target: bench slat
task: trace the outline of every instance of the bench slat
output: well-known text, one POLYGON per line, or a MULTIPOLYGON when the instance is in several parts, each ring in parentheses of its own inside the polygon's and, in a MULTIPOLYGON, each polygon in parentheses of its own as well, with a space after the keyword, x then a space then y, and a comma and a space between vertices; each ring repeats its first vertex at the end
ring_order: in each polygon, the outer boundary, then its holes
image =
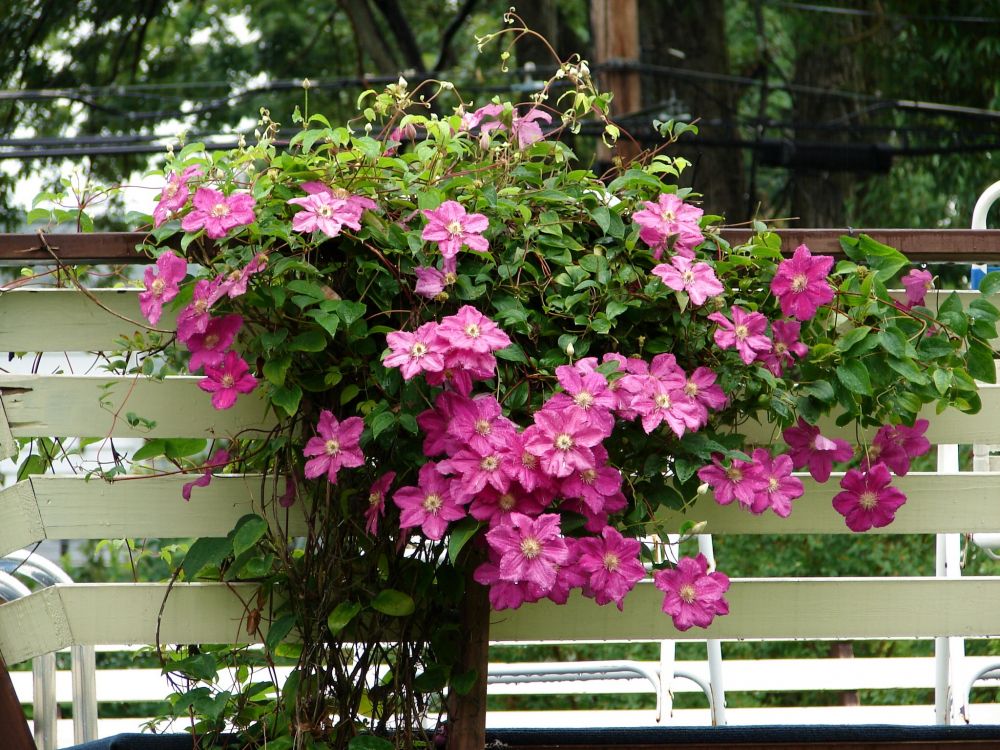
MULTIPOLYGON (((5 520, 0 526, 0 556, 43 540, 211 536, 226 536, 240 518, 249 513, 265 515, 275 529, 285 529, 293 536, 303 536, 306 528, 301 503, 287 510, 274 507, 265 512, 260 505, 260 475, 216 476, 210 485, 196 490, 190 502, 185 502, 181 496, 182 485, 198 475, 146 477, 108 482, 76 476, 38 475, 0 490, 0 514, 5 520)), ((283 491, 283 481, 277 492, 283 491)))
MULTIPOLYGON (((995 501, 1000 492, 1000 472, 925 473, 913 472, 904 477, 894 477, 893 482, 908 498, 907 503, 897 512, 895 521, 887 527, 869 530, 868 534, 911 534, 964 533, 1000 531, 1000 505, 995 501)), ((678 528, 684 520, 708 521, 705 532, 711 534, 855 534, 846 525, 844 519, 832 506, 832 498, 840 491, 839 482, 844 473, 834 473, 826 484, 817 483, 807 475, 801 476, 806 494, 794 501, 791 515, 786 519, 769 512, 757 517, 735 506, 719 506, 711 493, 698 497, 692 507, 685 512, 672 510, 661 513, 658 518, 672 528, 678 528)))
MULTIPOLYGON (((900 577, 884 578, 734 579, 728 595, 732 614, 716 619, 711 628, 678 632, 660 610, 663 594, 648 581, 641 582, 627 599, 625 613, 609 606, 599 607, 575 593, 562 607, 546 601, 491 615, 491 640, 505 642, 575 641, 581 642, 728 639, 855 639, 916 638, 943 636, 992 636, 1000 633, 1000 577, 949 579, 900 577)), ((11 664, 72 644, 141 643, 155 640, 156 619, 167 589, 166 584, 76 584, 49 587, 24 598, 0 606, 0 644, 4 644, 3 657, 11 664)), ((242 626, 244 608, 233 592, 249 603, 257 586, 199 583, 174 585, 166 604, 160 639, 165 643, 252 642, 242 626)))
MULTIPOLYGON (((101 437, 109 435, 120 437, 230 437, 241 431, 268 429, 274 424, 273 413, 269 415, 261 390, 242 396, 232 408, 219 411, 211 406, 210 395, 195 386, 201 377, 183 376, 171 377, 158 381, 145 378, 77 375, 0 375, 0 402, 12 437, 58 436, 63 437, 101 437), (130 413, 156 423, 151 429, 142 425, 130 426, 126 416, 130 413)), ((9 455, 12 447, 5 445, 0 459, 9 455)))

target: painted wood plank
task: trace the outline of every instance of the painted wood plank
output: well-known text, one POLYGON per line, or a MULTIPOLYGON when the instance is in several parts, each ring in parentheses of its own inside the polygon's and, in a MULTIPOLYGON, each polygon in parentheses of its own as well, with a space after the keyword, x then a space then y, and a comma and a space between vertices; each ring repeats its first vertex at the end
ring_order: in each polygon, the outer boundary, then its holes
MULTIPOLYGON (((139 308, 138 289, 96 289, 88 291, 93 299, 75 289, 55 289, 23 288, 0 295, 0 347, 6 352, 108 351, 120 348, 116 340, 147 329, 148 325, 139 308)), ((168 305, 164 310, 163 316, 155 328, 170 331, 176 329, 176 315, 168 305)))
MULTIPOLYGON (((678 632, 660 608, 663 595, 650 581, 641 582, 630 595, 623 613, 612 607, 600 607, 574 592, 565 606, 542 602, 492 614, 490 640, 503 642, 702 640, 706 638, 744 640, 925 638, 939 636, 983 637, 1000 635, 1000 577, 948 579, 899 577, 895 578, 735 579, 728 593, 731 614, 716 618, 710 628, 678 632)), ((49 587, 24 598, 0 606, 0 655, 11 664, 76 643, 90 645, 154 641, 157 616, 167 590, 166 584, 77 584, 49 587)), ((257 589, 253 584, 176 584, 166 600, 161 642, 255 642, 244 629, 244 601, 250 602, 257 589)))
POLYGON ((201 378, 188 376, 170 377, 160 381, 139 377, 122 377, 78 375, 0 375, 0 396, 13 437, 53 436, 66 437, 100 437, 111 435, 122 437, 231 437, 245 430, 268 430, 274 423, 273 413, 269 415, 261 389, 240 397, 231 409, 219 411, 211 406, 209 394, 197 388, 196 384, 201 378), (155 427, 130 426, 126 418, 129 412, 155 422, 155 427))
MULTIPOLYGON (((282 529, 294 536, 304 535, 306 525, 301 503, 287 509, 261 506, 261 479, 259 475, 216 476, 210 485, 195 491, 190 502, 185 502, 181 495, 182 484, 195 478, 191 475, 119 479, 109 482, 72 476, 38 475, 0 490, 0 515, 5 520, 0 526, 0 556, 43 540, 210 536, 226 536, 240 517, 249 513, 264 515, 275 530, 282 529)), ((277 491, 283 490, 283 481, 277 491)))
MULTIPOLYGON (((966 533, 1000 531, 1000 505, 995 501, 1000 494, 1000 472, 966 472, 942 474, 913 472, 904 477, 894 477, 893 482, 908 498, 907 503, 897 512, 895 521, 887 527, 866 532, 872 534, 966 533)), ((684 520, 707 521, 706 534, 855 534, 846 525, 843 517, 832 508, 832 497, 840 491, 839 482, 844 473, 834 473, 826 484, 819 484, 807 475, 801 475, 806 494, 793 502, 792 514, 787 518, 781 518, 770 512, 756 517, 734 504, 727 506, 718 505, 711 492, 699 497, 687 511, 665 510, 657 516, 671 528, 678 528, 684 520)))
POLYGON ((491 618, 491 639, 506 642, 567 641, 698 640, 709 638, 742 640, 911 638, 938 636, 991 636, 1000 633, 1000 577, 944 579, 898 578, 783 579, 734 579, 727 595, 731 614, 717 618, 708 629, 693 628, 681 633, 674 628, 670 617, 661 612, 663 594, 649 581, 640 582, 627 598, 623 613, 612 607, 600 607, 574 592, 566 605, 560 606, 547 601, 522 606, 519 610, 495 612, 491 618))
POLYGON ((18 600, 0 605, 0 656, 12 664, 74 644, 93 645, 108 643, 154 643, 156 639, 158 612, 164 607, 159 637, 162 643, 256 643, 262 635, 251 636, 245 629, 246 609, 243 602, 253 603, 258 588, 256 584, 176 583, 168 593, 168 584, 79 584, 50 586, 18 600))

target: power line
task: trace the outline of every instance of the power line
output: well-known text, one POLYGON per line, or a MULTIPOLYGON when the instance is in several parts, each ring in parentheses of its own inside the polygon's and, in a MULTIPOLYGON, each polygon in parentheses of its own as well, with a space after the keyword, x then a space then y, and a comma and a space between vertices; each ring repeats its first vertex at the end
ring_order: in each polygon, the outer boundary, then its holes
POLYGON ((991 24, 1000 24, 1000 17, 952 15, 900 14, 886 13, 870 10, 839 6, 821 5, 780 0, 766 0, 769 4, 802 11, 862 17, 876 17, 891 20, 905 20, 952 23, 991 24))

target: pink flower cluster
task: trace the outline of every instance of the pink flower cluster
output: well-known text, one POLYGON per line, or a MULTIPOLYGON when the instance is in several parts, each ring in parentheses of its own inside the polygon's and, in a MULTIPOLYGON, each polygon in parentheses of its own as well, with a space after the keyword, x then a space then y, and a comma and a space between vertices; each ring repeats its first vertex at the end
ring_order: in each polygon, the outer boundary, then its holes
POLYGON ((736 500, 739 505, 754 514, 759 515, 770 509, 780 517, 787 517, 791 514, 792 501, 804 495, 804 488, 800 479, 792 476, 793 460, 789 455, 781 454, 774 456, 765 448, 757 448, 752 453, 750 462, 737 459, 731 460, 728 466, 724 465, 720 455, 713 456, 712 463, 698 471, 699 478, 713 489, 715 500, 725 506, 736 500))
POLYGON ((481 235, 488 228, 489 222, 485 215, 476 213, 468 214, 465 208, 458 202, 450 200, 444 202, 436 209, 427 209, 422 212, 428 221, 421 235, 421 239, 436 242, 443 258, 443 274, 455 274, 457 266, 457 254, 464 245, 477 252, 489 252, 489 241, 481 235))
MULTIPOLYGON (((491 394, 472 395, 472 381, 491 378, 495 371, 494 351, 509 344, 506 334, 478 311, 468 306, 440 323, 426 323, 415 331, 389 333, 386 366, 399 368, 405 380, 421 374, 433 385, 445 385, 432 406, 416 418, 425 436, 423 451, 430 460, 420 468, 416 484, 399 488, 391 497, 399 509, 402 529, 419 529, 428 539, 443 539, 451 524, 469 516, 487 524, 489 559, 476 570, 475 579, 488 587, 494 609, 513 608, 545 597, 563 603, 574 588, 602 604, 613 603, 621 609, 625 595, 644 577, 639 541, 624 537, 609 524, 609 516, 626 508, 622 473, 610 463, 604 441, 611 435, 617 419, 640 420, 646 433, 665 425, 677 437, 707 425, 710 410, 720 409, 727 401, 711 369, 701 367, 688 375, 670 354, 659 354, 651 361, 606 354, 603 362, 615 364, 621 376, 610 381, 599 369, 596 357, 555 369, 561 390, 550 397, 523 429, 504 415, 501 405, 491 394), (589 536, 580 538, 564 536, 556 509, 582 514, 589 536)), ((708 602, 698 593, 697 602, 708 602)))
MULTIPOLYGON (((550 114, 536 107, 531 107, 523 116, 515 109, 513 113, 510 130, 513 139, 521 150, 545 138, 539 122, 551 123, 552 119, 550 114)), ((498 117, 505 110, 502 104, 492 103, 479 108, 473 112, 462 115, 461 131, 472 131, 478 127, 480 131, 480 146, 485 149, 489 147, 491 133, 506 131, 507 127, 498 117)))
MULTIPOLYGON (((841 480, 840 485, 843 491, 834 496, 833 506, 845 519, 848 527, 857 532, 886 526, 894 520, 895 513, 906 501, 905 495, 891 484, 891 472, 903 477, 908 472, 912 459, 929 452, 930 444, 924 435, 929 425, 928 420, 916 420, 913 427, 902 425, 886 425, 880 428, 864 453, 859 467, 849 469, 841 480)), ((812 477, 819 482, 828 481, 835 462, 848 462, 854 457, 854 451, 849 443, 840 439, 830 439, 820 434, 819 428, 799 418, 797 426, 785 429, 782 436, 790 448, 789 455, 795 469, 807 467, 812 477)))
POLYGON ((292 221, 292 230, 299 232, 319 232, 331 238, 338 236, 344 226, 357 230, 361 229, 360 221, 364 209, 375 210, 377 206, 373 200, 364 196, 353 195, 340 188, 333 188, 319 181, 305 182, 300 186, 308 196, 287 200, 288 204, 301 206, 304 210, 295 214, 292 221))

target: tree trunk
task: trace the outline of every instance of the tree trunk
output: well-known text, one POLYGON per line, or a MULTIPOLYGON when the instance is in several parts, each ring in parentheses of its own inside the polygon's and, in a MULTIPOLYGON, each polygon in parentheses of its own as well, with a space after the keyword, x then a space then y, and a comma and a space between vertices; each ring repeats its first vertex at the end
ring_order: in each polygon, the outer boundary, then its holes
MULTIPOLYGON (((598 65, 611 67, 600 72, 599 79, 602 89, 612 92, 614 96, 610 107, 612 119, 629 116, 641 107, 641 80, 638 71, 628 66, 639 62, 639 43, 638 0, 592 0, 591 13, 594 47, 594 60, 598 65), (621 69, 614 68, 621 64, 621 69)), ((640 149, 638 144, 624 134, 613 149, 613 158, 626 164, 638 156, 640 149)), ((611 162, 612 152, 602 143, 598 147, 598 162, 611 162)))
POLYGON ((30 732, 26 719, 5 664, 0 657, 0 725, 4 742, 3 747, 7 750, 37 750, 30 732))
POLYGON ((483 750, 485 743, 485 732, 487 701, 487 684, 490 607, 487 588, 475 582, 471 577, 476 565, 470 561, 461 612, 462 630, 466 637, 455 673, 460 674, 476 670, 478 677, 472 689, 465 695, 450 693, 447 700, 448 714, 447 750, 483 750))
MULTIPOLYGON (((744 184, 743 152, 739 147, 719 145, 738 139, 735 123, 738 89, 729 83, 672 76, 667 71, 643 75, 642 106, 649 111, 647 119, 671 119, 683 114, 698 120, 699 136, 685 138, 682 144, 671 148, 667 154, 687 158, 693 166, 681 176, 682 183, 703 194, 707 212, 723 214, 729 223, 746 220, 749 216, 744 184)), ((691 3, 684 0, 639 0, 641 53, 640 60, 644 64, 726 74, 731 73, 727 47, 724 0, 705 0, 699 3, 691 3)))

